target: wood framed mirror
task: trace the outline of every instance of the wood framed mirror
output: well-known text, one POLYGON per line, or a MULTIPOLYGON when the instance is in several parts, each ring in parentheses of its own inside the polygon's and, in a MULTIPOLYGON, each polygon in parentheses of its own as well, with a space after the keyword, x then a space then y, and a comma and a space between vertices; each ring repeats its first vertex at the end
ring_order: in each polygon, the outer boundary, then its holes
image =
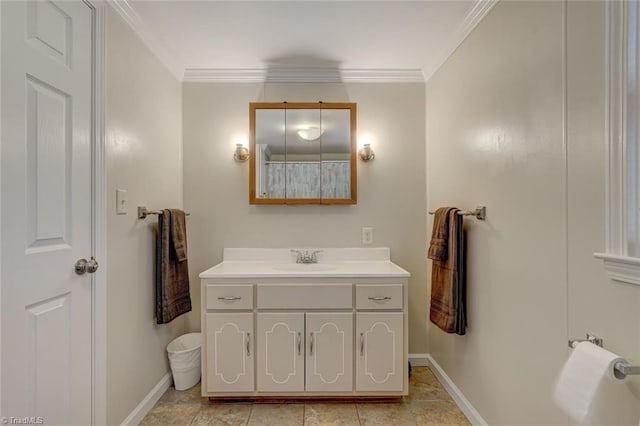
POLYGON ((250 103, 250 204, 357 204, 356 136, 356 103, 293 103, 283 102, 279 103, 250 103))

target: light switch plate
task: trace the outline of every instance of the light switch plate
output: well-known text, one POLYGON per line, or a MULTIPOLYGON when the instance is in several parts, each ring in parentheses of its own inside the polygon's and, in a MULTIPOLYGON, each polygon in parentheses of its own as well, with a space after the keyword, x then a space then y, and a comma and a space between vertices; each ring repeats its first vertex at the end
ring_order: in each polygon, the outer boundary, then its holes
POLYGON ((128 204, 127 194, 127 190, 120 189, 116 189, 116 212, 118 215, 122 215, 127 214, 128 204))

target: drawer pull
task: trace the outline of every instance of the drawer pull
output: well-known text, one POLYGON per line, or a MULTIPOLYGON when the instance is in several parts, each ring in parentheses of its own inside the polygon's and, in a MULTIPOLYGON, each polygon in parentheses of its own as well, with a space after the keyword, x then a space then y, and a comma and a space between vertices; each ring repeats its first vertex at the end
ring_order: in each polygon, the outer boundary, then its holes
POLYGON ((314 355, 313 354, 314 340, 314 334, 312 331, 310 334, 310 356, 314 355))
POLYGON ((363 356, 364 354, 364 333, 360 333, 360 355, 363 356))
POLYGON ((250 333, 248 332, 246 333, 247 337, 247 341, 246 346, 247 355, 249 358, 250 354, 250 333))
POLYGON ((379 301, 390 300, 393 298, 390 296, 369 296, 368 299, 374 301, 379 301))
POLYGON ((298 332, 297 335, 297 347, 298 355, 302 354, 301 353, 301 332, 298 332))
POLYGON ((227 301, 233 301, 240 300, 243 298, 240 296, 222 296, 218 297, 218 300, 227 301))

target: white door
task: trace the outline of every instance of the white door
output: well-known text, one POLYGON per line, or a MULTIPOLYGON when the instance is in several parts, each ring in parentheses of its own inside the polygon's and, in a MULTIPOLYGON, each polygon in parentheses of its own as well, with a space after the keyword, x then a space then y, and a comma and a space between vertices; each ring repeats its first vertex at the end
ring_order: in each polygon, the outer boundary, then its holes
POLYGON ((306 374, 306 391, 352 391, 352 379, 353 325, 353 313, 306 313, 306 322, 307 351, 306 374))
POLYGON ((304 313, 257 313, 257 351, 258 356, 257 385, 258 391, 269 392, 296 392, 304 390, 304 313))
POLYGON ((1 2, 1 168, 1 203, 2 363, 1 368, 3 417, 37 416, 46 424, 90 424, 92 399, 92 278, 90 274, 78 275, 74 268, 75 261, 92 256, 92 165, 92 9, 81 1, 1 2))
POLYGON ((248 313, 220 313, 206 314, 206 324, 207 334, 206 339, 207 349, 206 353, 207 391, 212 392, 254 392, 254 366, 253 325, 253 312, 248 313))
POLYGON ((357 312, 356 317, 357 342, 356 369, 356 391, 402 391, 404 378, 403 357, 403 312, 383 313, 365 313, 357 312))

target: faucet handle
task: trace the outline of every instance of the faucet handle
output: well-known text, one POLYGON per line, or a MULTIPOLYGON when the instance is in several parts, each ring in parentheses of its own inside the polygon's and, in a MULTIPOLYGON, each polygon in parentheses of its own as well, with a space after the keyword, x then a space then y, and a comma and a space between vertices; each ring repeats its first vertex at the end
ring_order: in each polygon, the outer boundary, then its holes
POLYGON ((315 263, 317 263, 317 254, 320 253, 321 253, 325 250, 313 250, 311 254, 312 261, 315 263))
POLYGON ((296 263, 301 263, 302 261, 303 255, 301 251, 300 250, 296 250, 292 249, 289 251, 296 254, 296 263))

